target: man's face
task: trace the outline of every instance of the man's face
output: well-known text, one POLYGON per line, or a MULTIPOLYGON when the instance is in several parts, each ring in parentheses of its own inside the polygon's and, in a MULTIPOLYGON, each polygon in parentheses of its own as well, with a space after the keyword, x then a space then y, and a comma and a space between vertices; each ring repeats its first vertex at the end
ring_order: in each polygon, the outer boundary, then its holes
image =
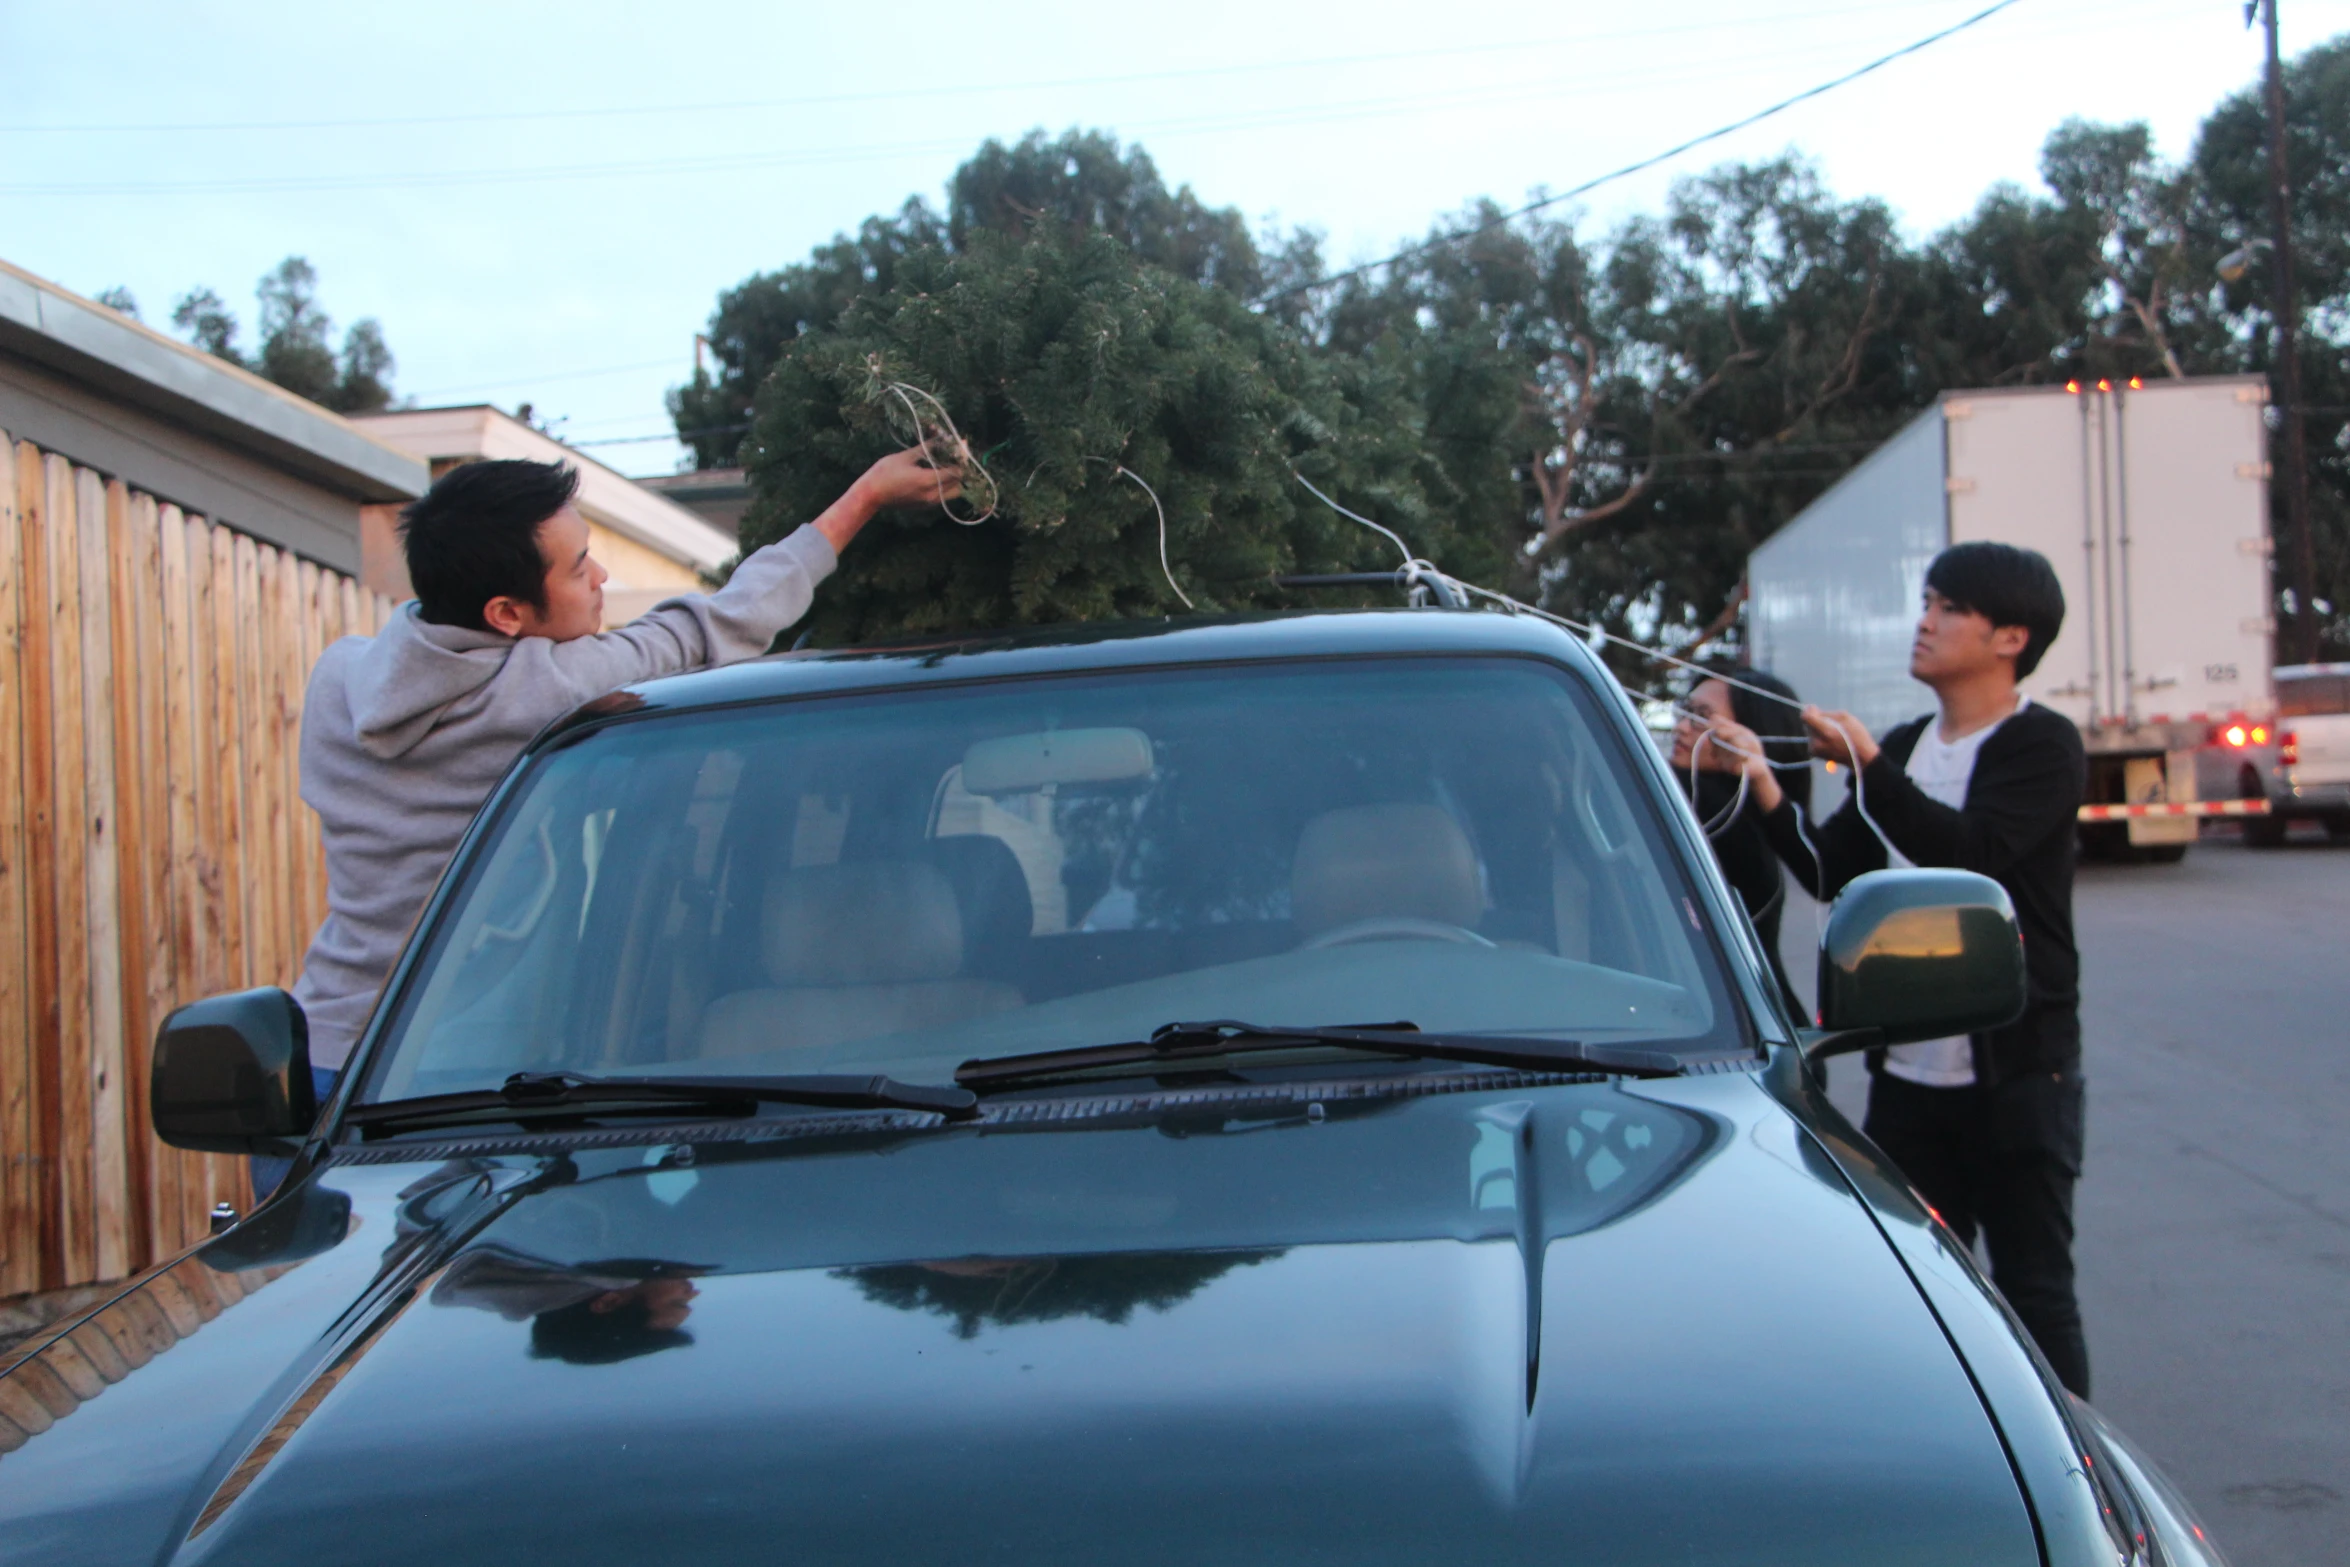
POLYGON ((588 523, 573 505, 566 505, 538 527, 536 538, 546 569, 543 585, 545 608, 504 597, 491 600, 483 615, 493 630, 512 637, 538 636, 561 642, 594 634, 602 628, 603 586, 609 575, 590 555, 588 523))
POLYGON ((596 1315, 606 1315, 631 1304, 641 1304, 645 1311, 645 1326, 649 1331, 666 1332, 680 1327, 690 1316, 699 1291, 689 1278, 655 1278, 624 1289, 606 1292, 589 1300, 588 1309, 596 1315))
POLYGON ((1930 587, 1925 590, 1922 611, 1914 639, 1910 667, 1912 677, 1928 685, 1980 675, 2020 656, 2029 641, 2029 631, 2022 627, 1995 627, 1986 615, 1960 607, 1930 587))

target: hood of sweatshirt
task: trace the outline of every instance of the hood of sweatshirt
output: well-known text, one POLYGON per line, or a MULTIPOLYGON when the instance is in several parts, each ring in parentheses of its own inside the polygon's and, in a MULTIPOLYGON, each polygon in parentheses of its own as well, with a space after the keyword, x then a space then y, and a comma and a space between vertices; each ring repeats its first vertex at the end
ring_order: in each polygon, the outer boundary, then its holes
POLYGON ((516 640, 492 632, 423 622, 414 601, 402 605, 372 639, 348 641, 350 664, 344 675, 350 711, 361 747, 381 759, 404 756, 429 735, 452 706, 480 691, 497 676, 517 647, 516 640))

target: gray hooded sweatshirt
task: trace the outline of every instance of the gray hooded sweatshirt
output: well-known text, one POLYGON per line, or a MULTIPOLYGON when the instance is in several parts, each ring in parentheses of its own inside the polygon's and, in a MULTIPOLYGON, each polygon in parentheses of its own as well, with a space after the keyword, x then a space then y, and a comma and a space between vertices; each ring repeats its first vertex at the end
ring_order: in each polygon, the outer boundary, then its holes
POLYGON ((530 739, 573 708, 635 681, 756 657, 807 611, 815 588, 838 564, 831 543, 814 527, 804 527, 745 558, 718 593, 670 598, 621 629, 565 642, 428 624, 411 601, 401 607, 374 638, 342 638, 323 652, 307 689, 300 747, 301 796, 322 818, 329 913, 310 946, 294 995, 307 1014, 313 1065, 342 1068, 419 913, 476 812, 530 739))

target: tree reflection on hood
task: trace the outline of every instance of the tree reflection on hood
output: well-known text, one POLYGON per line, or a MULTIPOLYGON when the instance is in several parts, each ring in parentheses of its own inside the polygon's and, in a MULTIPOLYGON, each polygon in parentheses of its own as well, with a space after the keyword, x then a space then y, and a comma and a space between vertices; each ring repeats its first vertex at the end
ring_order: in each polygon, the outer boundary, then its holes
POLYGON ((853 1281, 868 1300, 904 1311, 928 1311, 952 1319, 957 1338, 975 1339, 983 1323, 1007 1326, 1085 1316, 1116 1326, 1127 1322, 1138 1305, 1165 1313, 1228 1271, 1282 1255, 1279 1249, 1165 1252, 1026 1257, 969 1257, 835 1270, 834 1277, 853 1281))

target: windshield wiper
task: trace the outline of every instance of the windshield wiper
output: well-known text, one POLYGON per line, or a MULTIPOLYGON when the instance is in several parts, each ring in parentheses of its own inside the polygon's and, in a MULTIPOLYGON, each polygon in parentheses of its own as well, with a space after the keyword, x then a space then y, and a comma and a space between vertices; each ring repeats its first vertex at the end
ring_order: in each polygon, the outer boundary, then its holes
POLYGON ((956 1068, 955 1081, 966 1089, 987 1090, 1103 1068, 1178 1065, 1194 1060, 1282 1050, 1300 1045, 1326 1044, 1401 1057, 1445 1060, 1549 1072, 1587 1070, 1632 1077, 1679 1076, 1684 1065, 1668 1052, 1536 1038, 1422 1033, 1412 1022, 1326 1027, 1281 1027, 1226 1020, 1171 1023, 1156 1029, 1147 1040, 971 1060, 956 1068))
POLYGON ((632 1107, 655 1110, 676 1106, 721 1113, 749 1114, 760 1102, 854 1109, 904 1109, 937 1113, 950 1120, 970 1119, 977 1114, 976 1096, 963 1088, 906 1084, 881 1075, 822 1075, 751 1077, 594 1078, 566 1072, 512 1074, 499 1089, 414 1097, 354 1106, 345 1113, 344 1121, 370 1129, 476 1118, 486 1111, 503 1118, 529 1118, 596 1107, 632 1107))

